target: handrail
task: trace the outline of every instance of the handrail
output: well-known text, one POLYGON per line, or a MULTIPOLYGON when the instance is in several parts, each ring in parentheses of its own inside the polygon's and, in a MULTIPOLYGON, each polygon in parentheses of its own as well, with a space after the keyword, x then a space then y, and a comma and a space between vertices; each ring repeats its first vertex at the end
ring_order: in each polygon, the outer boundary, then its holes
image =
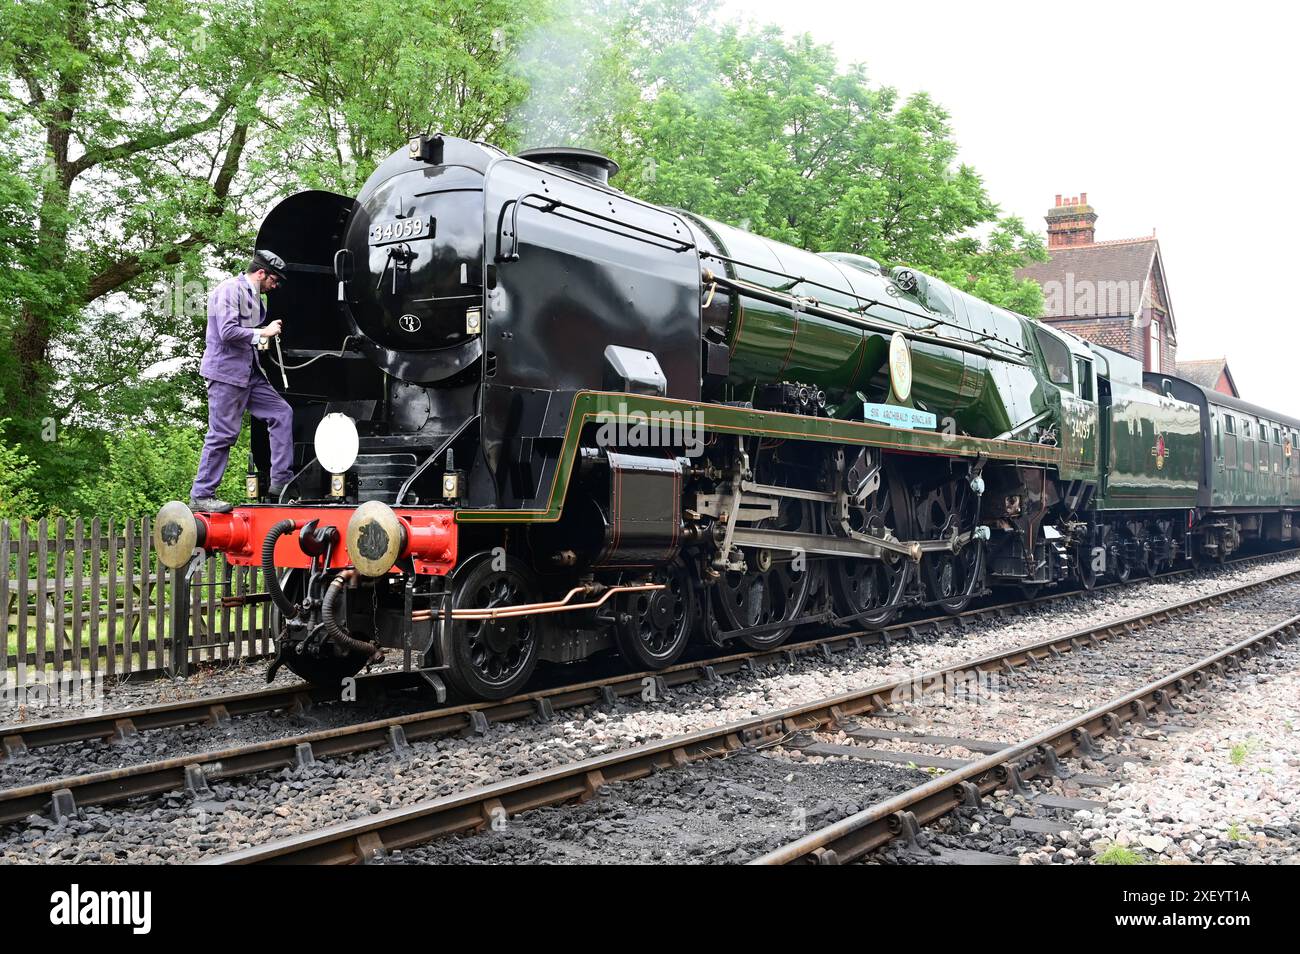
POLYGON ((706 284, 713 283, 743 295, 793 310, 819 316, 864 330, 887 334, 898 333, 911 340, 1020 365, 1027 364, 1021 357, 996 351, 984 345, 959 339, 949 338, 884 319, 875 319, 812 299, 780 292, 742 280, 719 275, 707 270, 703 278, 706 284))
POLYGON ((394 506, 401 504, 406 494, 415 481, 436 459, 440 457, 455 440, 475 421, 479 419, 479 415, 475 414, 470 416, 427 457, 424 461, 420 463, 400 488, 394 501, 394 506))
POLYGON ((937 317, 921 302, 921 307, 926 309, 925 315, 880 299, 875 299, 801 276, 734 258, 715 252, 701 251, 701 258, 708 258, 781 277, 787 279, 786 285, 772 290, 781 293, 786 293, 798 284, 806 284, 855 299, 866 304, 851 311, 844 309, 847 313, 865 314, 868 308, 875 306, 891 309, 913 317, 931 322, 926 328, 913 330, 925 331, 938 326, 946 326, 969 332, 979 341, 994 340, 1011 349, 1025 355, 1032 355, 1030 350, 993 334, 977 332, 945 318, 937 317))
MULTIPOLYGON (((685 242, 680 238, 641 227, 616 218, 598 213, 553 197, 529 191, 503 204, 499 219, 504 217, 506 208, 511 208, 510 251, 503 255, 501 249, 502 237, 498 228, 496 258, 498 262, 519 260, 519 245, 518 216, 520 207, 531 198, 544 203, 546 207, 529 206, 545 213, 550 213, 562 208, 648 236, 670 243, 673 251, 682 252, 695 248, 694 242, 685 242)), ((634 235, 625 236, 643 242, 648 240, 634 235)))

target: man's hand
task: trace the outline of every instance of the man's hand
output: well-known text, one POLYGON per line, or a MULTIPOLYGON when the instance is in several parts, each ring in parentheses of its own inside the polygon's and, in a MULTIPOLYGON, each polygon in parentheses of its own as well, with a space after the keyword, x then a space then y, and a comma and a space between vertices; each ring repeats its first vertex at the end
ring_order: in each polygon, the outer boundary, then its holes
POLYGON ((271 337, 278 336, 282 330, 282 324, 281 320, 274 320, 266 326, 258 330, 263 337, 271 337))

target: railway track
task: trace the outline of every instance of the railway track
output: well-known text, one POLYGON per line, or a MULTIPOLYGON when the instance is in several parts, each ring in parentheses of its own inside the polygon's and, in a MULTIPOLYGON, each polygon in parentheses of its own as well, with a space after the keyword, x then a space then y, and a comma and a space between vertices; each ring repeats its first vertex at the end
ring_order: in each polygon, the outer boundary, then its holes
MULTIPOLYGON (((465 734, 485 734, 493 724, 552 717, 555 712, 640 697, 651 682, 659 693, 699 681, 717 681, 727 675, 764 668, 783 661, 793 663, 800 654, 819 653, 826 658, 869 642, 881 642, 916 634, 928 627, 964 626, 977 617, 1010 615, 1053 600, 1081 595, 1074 591, 1028 601, 991 605, 961 614, 900 623, 879 631, 835 634, 772 649, 714 657, 657 671, 630 673, 537 691, 500 702, 448 706, 268 740, 0 789, 0 824, 11 824, 47 811, 57 818, 68 817, 79 807, 114 804, 183 789, 200 797, 209 791, 209 782, 302 766, 318 759, 334 758, 389 747, 400 752, 412 743, 465 734)), ((218 725, 239 714, 277 709, 299 709, 336 695, 301 685, 134 710, 131 729, 179 726, 203 720, 218 725)), ((123 713, 107 713, 78 719, 16 726, 33 732, 18 739, 25 746, 130 736, 121 727, 123 713)), ((369 675, 359 682, 371 696, 402 682, 405 673, 369 675)), ((1300 574, 1297 569, 1220 591, 1223 597, 1248 592, 1300 574)), ((1152 612, 1165 615, 1193 609, 1214 595, 1172 603, 1152 612)), ((1098 628, 1101 633, 1114 626, 1138 628, 1153 614, 1136 614, 1098 628)))
MULTIPOLYGON (((1217 610, 1241 595, 1300 578, 1300 571, 1291 570, 1265 579, 1170 604, 1127 617, 968 660, 925 673, 558 767, 210 859, 217 864, 288 863, 338 864, 382 860, 388 853, 483 828, 498 818, 514 816, 537 808, 587 800, 608 783, 636 780, 655 772, 728 756, 749 748, 782 744, 797 734, 847 724, 851 718, 880 714, 901 703, 921 700, 933 692, 957 689, 987 674, 1010 673, 1109 644, 1145 629, 1202 610, 1217 610)), ((1042 771, 1104 731, 1112 731, 1200 685, 1202 674, 1295 635, 1300 629, 1300 615, 1257 632, 1253 636, 1019 743, 998 748, 993 754, 796 842, 768 860, 851 860, 876 846, 888 831, 891 838, 909 830, 908 811, 914 823, 923 823, 965 801, 1006 784, 1011 763, 1026 776, 1042 771)))
MULTIPOLYGON (((300 711, 316 704, 337 702, 338 691, 321 689, 303 682, 289 685, 57 719, 0 724, 0 764, 17 759, 33 749, 100 740, 108 742, 125 740, 141 732, 203 724, 221 725, 234 718, 280 711, 300 711)), ((1118 587, 1138 585, 1139 581, 1111 582, 1097 586, 1093 591, 1068 590, 1041 595, 1033 599, 999 603, 973 608, 956 615, 934 615, 903 621, 878 630, 832 632, 786 644, 774 650, 706 657, 663 670, 618 675, 573 686, 559 685, 497 703, 478 706, 447 707, 447 711, 470 708, 511 708, 533 698, 563 698, 566 690, 605 684, 618 691, 619 684, 660 676, 666 680, 707 665, 727 665, 738 660, 760 660, 811 651, 836 650, 853 644, 853 639, 882 642, 903 636, 913 636, 924 628, 961 627, 977 619, 1010 615, 1090 592, 1099 592, 1118 587)), ((407 673, 383 672, 357 677, 357 699, 361 702, 397 688, 419 688, 418 680, 407 673)), ((1235 567, 1286 555, 1285 551, 1240 558, 1225 565, 1235 567)), ((1167 580, 1198 572, 1200 568, 1189 567, 1161 573, 1156 579, 1167 580)))
POLYGON ((1056 773, 1061 759, 1092 753, 1092 741, 1106 735, 1117 735, 1128 723, 1147 723, 1154 710, 1169 711, 1173 700, 1204 688, 1212 675, 1222 675, 1248 658, 1300 636, 1300 615, 1296 615, 1174 672, 1154 680, 978 760, 969 762, 910 790, 804 836, 751 862, 756 865, 839 864, 855 861, 899 837, 912 838, 920 829, 962 807, 977 807, 983 798, 1000 789, 1020 788, 1025 780, 1056 773))

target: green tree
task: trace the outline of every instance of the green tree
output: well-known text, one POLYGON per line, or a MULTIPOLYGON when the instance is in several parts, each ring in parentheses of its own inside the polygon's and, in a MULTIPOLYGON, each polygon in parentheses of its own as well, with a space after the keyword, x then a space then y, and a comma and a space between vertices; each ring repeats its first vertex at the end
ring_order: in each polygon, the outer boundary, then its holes
POLYGON ((279 15, 296 24, 279 42, 273 68, 275 79, 275 115, 266 146, 252 164, 258 176, 281 192, 299 188, 323 188, 354 196, 374 168, 413 133, 430 130, 470 139, 486 139, 508 149, 514 138, 504 120, 528 92, 525 81, 510 68, 519 45, 549 9, 546 3, 521 5, 511 0, 408 0, 398 8, 381 0, 273 0, 279 15))
POLYGON ((51 343, 71 330, 81 310, 153 269, 175 264, 236 228, 229 194, 245 149, 261 74, 250 9, 239 2, 197 5, 178 0, 144 0, 112 5, 80 0, 33 0, 0 7, 0 106, 10 118, 6 131, 32 204, 27 220, 33 239, 20 250, 22 266, 29 276, 15 319, 13 347, 16 381, 4 391, 13 426, 32 425, 49 398, 51 343))
POLYGON ((858 252, 890 264, 912 264, 999 304, 1035 314, 1042 307, 1036 284, 1015 281, 1014 268, 1042 257, 1041 242, 1016 218, 1002 218, 975 170, 958 162, 947 114, 924 93, 901 102, 894 89, 870 87, 863 66, 841 67, 831 49, 805 36, 787 38, 775 27, 754 31, 731 27, 699 29, 679 47, 662 50, 657 59, 659 78, 619 118, 618 129, 600 144, 626 166, 618 185, 648 201, 688 209, 806 249, 858 252))
MULTIPOLYGON (((69 512, 92 516, 126 518, 155 513, 164 502, 176 499, 187 499, 203 442, 203 434, 191 428, 174 428, 162 431, 134 428, 118 433, 103 435, 103 466, 80 476, 73 485, 69 512)), ((233 502, 244 502, 244 463, 248 455, 249 429, 245 427, 238 443, 232 450, 228 469, 218 492, 222 497, 233 502)))
MULTIPOLYGON (((412 0, 398 13, 384 0, 216 0, 200 5, 177 0, 128 0, 114 5, 85 0, 30 0, 0 6, 0 119, 6 148, 0 158, 0 413, 9 417, 6 438, 59 477, 103 462, 104 443, 76 427, 173 426, 201 421, 203 394, 196 374, 210 281, 243 265, 261 212, 281 195, 303 187, 328 187, 352 194, 377 162, 417 129, 440 128, 468 136, 499 136, 502 119, 523 94, 522 82, 503 67, 533 15, 501 0, 412 0), (51 417, 61 424, 56 443, 37 439, 51 417)), ((69 506, 70 480, 44 480, 46 506, 69 506)))
MULTIPOLYGON (((0 436, 0 519, 14 519, 32 515, 37 512, 38 496, 34 489, 39 479, 38 469, 35 463, 19 449, 7 444, 0 436)), ((7 570, 8 554, 3 554, 4 560, 0 570, 7 570)), ((6 423, 0 419, 0 424, 6 423)))

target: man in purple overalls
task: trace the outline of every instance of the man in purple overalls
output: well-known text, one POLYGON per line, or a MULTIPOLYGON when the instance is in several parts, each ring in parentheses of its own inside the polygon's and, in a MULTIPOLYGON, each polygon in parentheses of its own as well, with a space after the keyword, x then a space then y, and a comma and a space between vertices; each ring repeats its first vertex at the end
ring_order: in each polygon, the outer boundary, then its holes
POLYGON ((268 425, 271 454, 270 498, 277 500, 293 473, 292 409, 267 380, 255 356, 258 339, 274 337, 282 332, 279 319, 263 326, 267 312, 261 296, 287 281, 285 261, 273 252, 257 249, 245 274, 226 279, 218 285, 209 298, 206 343, 200 370, 207 383, 209 411, 208 430, 191 494, 191 506, 196 510, 220 513, 231 511, 232 505, 215 497, 227 464, 230 450, 238 439, 245 410, 268 425))

